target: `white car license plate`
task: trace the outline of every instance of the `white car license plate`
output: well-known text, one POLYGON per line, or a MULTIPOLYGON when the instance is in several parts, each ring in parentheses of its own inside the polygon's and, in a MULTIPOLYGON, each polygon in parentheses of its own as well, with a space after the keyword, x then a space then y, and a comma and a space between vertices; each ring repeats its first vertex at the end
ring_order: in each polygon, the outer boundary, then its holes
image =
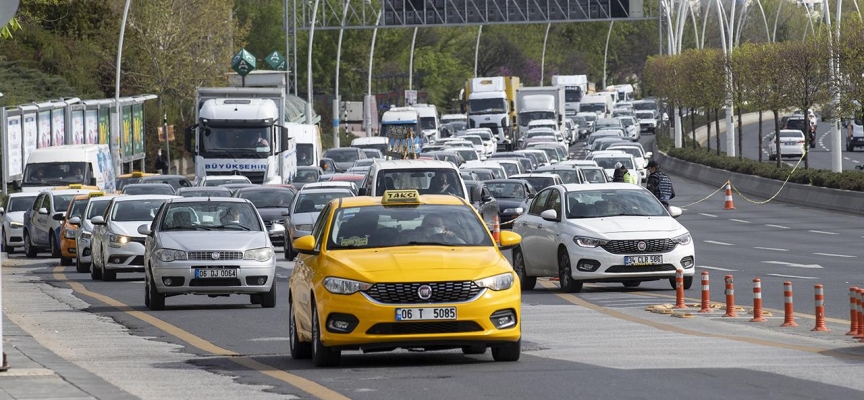
POLYGON ((642 256, 624 256, 624 264, 630 266, 639 266, 654 265, 663 264, 663 255, 646 255, 642 256))
POLYGON ((396 321, 407 321, 430 320, 457 320, 457 314, 456 307, 439 307, 437 308, 399 308, 395 309, 395 317, 396 321))
POLYGON ((793 146, 797 144, 797 142, 792 141, 788 141, 783 143, 786 145, 788 145, 793 146))
POLYGON ((237 268, 213 268, 211 269, 195 269, 195 278, 198 279, 223 278, 237 278, 237 268))

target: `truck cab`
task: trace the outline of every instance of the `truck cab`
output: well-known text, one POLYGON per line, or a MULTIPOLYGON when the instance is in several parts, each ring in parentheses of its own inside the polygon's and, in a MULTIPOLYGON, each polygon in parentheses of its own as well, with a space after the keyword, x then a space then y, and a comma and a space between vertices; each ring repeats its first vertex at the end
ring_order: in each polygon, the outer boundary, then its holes
POLYGON ((499 146, 503 146, 506 150, 511 150, 518 134, 514 129, 517 120, 515 103, 517 90, 519 86, 519 78, 508 76, 474 78, 469 80, 466 85, 469 124, 468 128, 490 128, 495 136, 499 138, 499 146))
POLYGON ((416 104, 414 107, 418 113, 421 132, 428 141, 434 141, 439 139, 440 124, 436 106, 432 104, 416 104))
POLYGON ((393 107, 384 113, 381 119, 381 126, 380 135, 388 139, 389 147, 389 151, 386 155, 394 159, 411 158, 420 152, 427 139, 421 132, 419 112, 413 107, 393 107))

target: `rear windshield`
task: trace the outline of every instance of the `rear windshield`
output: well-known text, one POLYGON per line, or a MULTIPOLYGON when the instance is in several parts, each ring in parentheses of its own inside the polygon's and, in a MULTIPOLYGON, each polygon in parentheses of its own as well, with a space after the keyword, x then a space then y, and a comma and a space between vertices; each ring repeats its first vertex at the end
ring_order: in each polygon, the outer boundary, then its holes
POLYGON ((418 190, 420 194, 451 194, 465 198, 462 188, 461 177, 456 169, 431 168, 429 169, 391 169, 379 170, 377 178, 377 186, 375 196, 381 196, 385 190, 402 189, 414 189, 418 190))
POLYGON ((9 201, 6 212, 21 212, 26 211, 32 207, 35 200, 36 196, 28 196, 24 197, 18 197, 10 198, 9 201))

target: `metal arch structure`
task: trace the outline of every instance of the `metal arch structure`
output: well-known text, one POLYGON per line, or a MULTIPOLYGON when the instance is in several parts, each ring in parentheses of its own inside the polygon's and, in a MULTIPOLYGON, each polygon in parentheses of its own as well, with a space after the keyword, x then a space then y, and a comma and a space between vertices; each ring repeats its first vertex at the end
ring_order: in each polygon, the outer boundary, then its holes
MULTIPOLYGON (((347 17, 343 26, 342 12, 345 0, 330 0, 321 2, 315 30, 357 29, 375 29, 378 11, 383 12, 378 28, 444 27, 488 25, 534 24, 626 20, 655 20, 659 18, 657 10, 645 5, 645 0, 384 0, 352 2, 348 5, 347 17)), ((301 0, 292 0, 296 8, 296 31, 306 31, 312 27, 312 2, 301 0)))

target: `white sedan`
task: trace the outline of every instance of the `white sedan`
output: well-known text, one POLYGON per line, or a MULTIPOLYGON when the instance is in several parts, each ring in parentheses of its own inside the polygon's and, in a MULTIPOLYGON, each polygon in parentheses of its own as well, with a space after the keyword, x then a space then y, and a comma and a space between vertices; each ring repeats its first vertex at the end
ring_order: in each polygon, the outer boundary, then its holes
POLYGON ((559 277, 562 292, 580 292, 584 282, 620 282, 626 287, 635 287, 644 281, 668 279, 674 289, 676 269, 684 270, 684 289, 691 287, 695 271, 695 249, 689 231, 674 219, 682 213, 678 207, 671 207, 671 213, 647 190, 639 186, 620 183, 606 183, 589 185, 571 184, 551 186, 538 193, 525 213, 515 221, 512 231, 521 235, 522 243, 513 250, 513 268, 521 280, 522 290, 530 290, 535 286, 537 277, 559 277))
MULTIPOLYGON (((802 131, 794 129, 784 129, 780 131, 780 158, 787 156, 801 157, 804 153, 805 139, 804 133, 802 131)), ((775 135, 772 133, 766 138, 765 143, 766 149, 769 156, 769 160, 775 160, 777 157, 777 152, 775 139, 775 135)))

